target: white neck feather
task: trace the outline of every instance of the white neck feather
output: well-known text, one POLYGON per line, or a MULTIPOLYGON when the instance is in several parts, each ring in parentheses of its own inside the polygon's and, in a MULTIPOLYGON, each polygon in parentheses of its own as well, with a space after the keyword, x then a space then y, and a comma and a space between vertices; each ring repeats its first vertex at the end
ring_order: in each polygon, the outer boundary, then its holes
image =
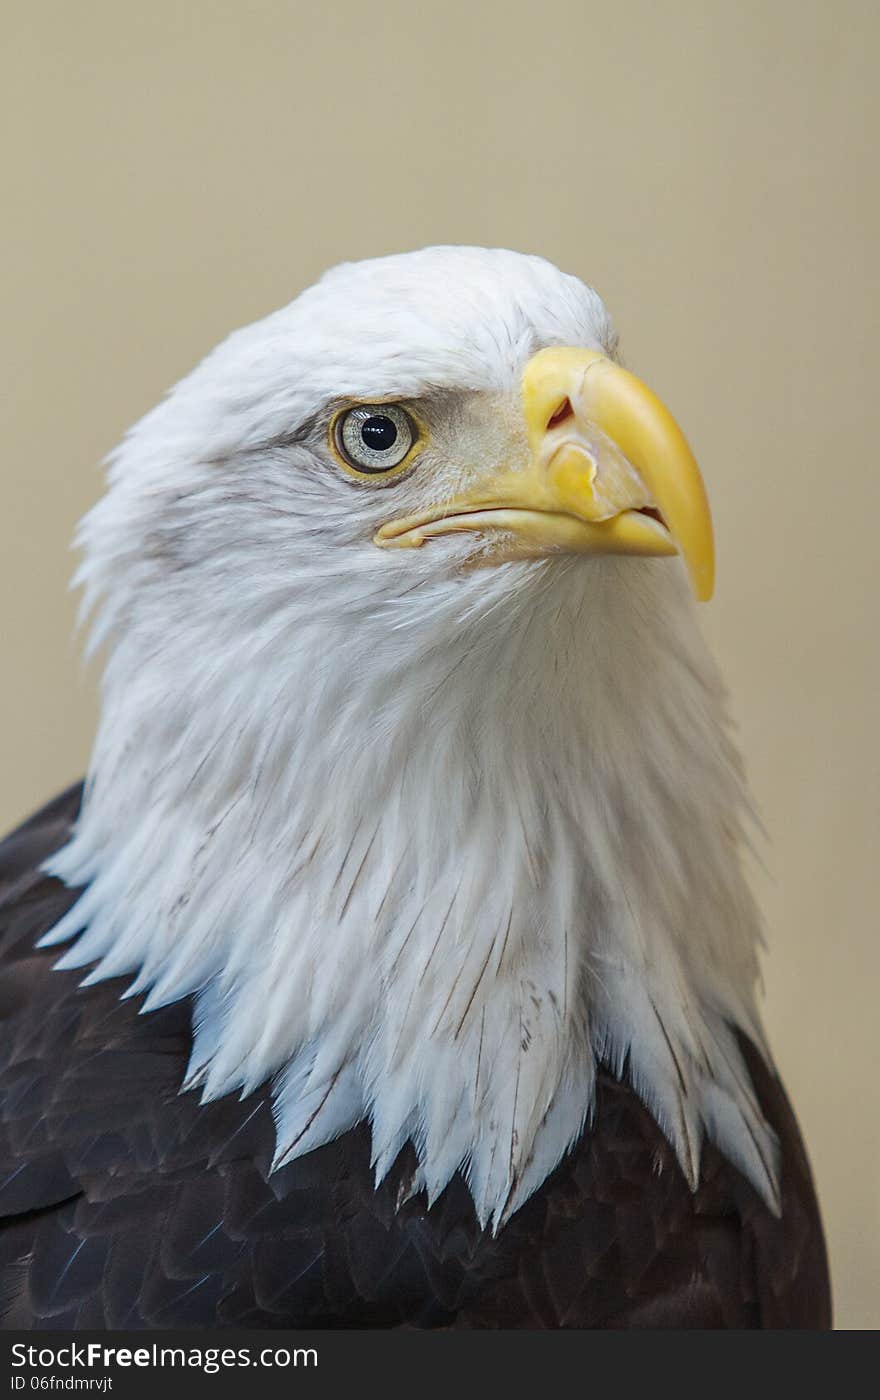
POLYGON ((740 1166, 772 1204, 777 1189, 773 1138, 756 1105, 732 1027, 761 1042, 754 1002, 758 918, 740 869, 741 820, 748 807, 738 762, 727 737, 720 687, 676 565, 607 559, 502 565, 474 572, 456 588, 416 560, 406 600, 391 579, 384 597, 359 590, 358 570, 332 580, 332 608, 314 579, 307 604, 288 598, 233 624, 210 594, 168 633, 168 608, 110 621, 115 646, 105 677, 105 703, 83 813, 71 842, 50 865, 62 879, 89 887, 46 942, 78 936, 59 965, 96 964, 87 981, 128 973, 150 1008, 192 992, 197 1004, 188 1086, 201 1085, 206 1099, 274 1080, 278 1165, 370 1118, 378 1179, 409 1138, 418 1150, 421 1185, 434 1200, 458 1167, 465 1171, 480 1220, 497 1228, 536 1189, 585 1127, 599 1061, 632 1078, 695 1183, 704 1131, 740 1166))

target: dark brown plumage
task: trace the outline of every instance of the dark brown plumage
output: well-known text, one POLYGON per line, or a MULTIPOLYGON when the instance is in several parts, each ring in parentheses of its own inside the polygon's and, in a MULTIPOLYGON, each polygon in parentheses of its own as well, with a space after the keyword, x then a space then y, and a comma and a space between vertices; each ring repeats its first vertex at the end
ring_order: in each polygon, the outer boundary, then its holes
POLYGON ((379 1191, 372 1190, 368 1132, 364 1125, 269 1177, 274 1134, 267 1093, 200 1106, 196 1095, 177 1093, 189 1053, 189 1003, 139 1017, 137 1001, 121 1001, 122 980, 80 989, 78 973, 51 971, 56 953, 34 951, 35 940, 68 908, 75 894, 39 872, 39 864, 65 841, 81 800, 79 787, 61 796, 0 844, 0 1317, 7 1328, 130 1328, 187 1326, 552 1328, 577 1327, 825 1328, 830 1325, 830 1292, 822 1229, 805 1151, 783 1088, 751 1046, 743 1046, 759 1098, 783 1146, 782 1217, 773 1217, 744 1178, 710 1145, 705 1150, 700 1188, 691 1195, 665 1139, 630 1087, 602 1075, 595 1121, 580 1143, 495 1240, 479 1229, 465 1184, 457 1176, 431 1211, 421 1195, 398 1205, 412 1164, 404 1154, 379 1191))

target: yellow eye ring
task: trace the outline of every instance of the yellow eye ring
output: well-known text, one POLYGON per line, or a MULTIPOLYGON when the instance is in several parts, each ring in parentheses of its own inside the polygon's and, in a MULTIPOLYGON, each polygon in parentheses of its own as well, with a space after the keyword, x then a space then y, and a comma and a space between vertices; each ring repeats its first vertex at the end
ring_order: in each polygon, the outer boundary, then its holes
POLYGON ((397 403, 366 403, 347 406, 334 414, 329 426, 329 446, 334 456, 347 473, 361 480, 395 477, 407 470, 426 443, 427 435, 424 427, 410 410, 397 403))

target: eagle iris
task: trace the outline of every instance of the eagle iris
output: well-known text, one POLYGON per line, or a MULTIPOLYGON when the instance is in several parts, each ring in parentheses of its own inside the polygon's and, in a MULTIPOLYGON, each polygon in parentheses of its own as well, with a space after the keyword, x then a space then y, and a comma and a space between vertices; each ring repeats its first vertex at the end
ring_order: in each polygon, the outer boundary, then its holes
POLYGON ((417 436, 412 420, 405 410, 394 404, 373 405, 365 404, 349 409, 336 420, 334 437, 337 450, 346 465, 358 473, 367 475, 387 473, 398 467, 405 461, 417 436))

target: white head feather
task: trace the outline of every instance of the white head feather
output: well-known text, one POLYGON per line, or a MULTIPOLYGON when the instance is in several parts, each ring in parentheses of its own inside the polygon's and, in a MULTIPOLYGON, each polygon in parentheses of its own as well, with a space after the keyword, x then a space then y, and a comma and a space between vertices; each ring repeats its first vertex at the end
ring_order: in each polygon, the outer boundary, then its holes
POLYGON ((756 1105, 733 1028, 761 1042, 754 998, 759 921, 740 868, 741 822, 749 803, 727 733, 723 697, 678 560, 581 557, 461 568, 479 545, 475 536, 438 539, 422 550, 383 552, 371 540, 383 520, 450 494, 505 449, 519 430, 518 385, 525 361, 542 345, 571 344, 614 351, 614 334, 598 295, 542 260, 497 250, 438 248, 335 269, 287 308, 231 336, 134 428, 111 459, 108 492, 81 527, 87 605, 100 604, 94 641, 109 643, 100 722, 82 814, 71 842, 50 865, 63 880, 89 887, 45 942, 76 938, 59 965, 95 964, 86 981, 127 974, 150 1008, 191 993, 197 997, 190 1079, 209 1098, 273 1080, 279 1164, 370 1118, 378 1178, 410 1138, 418 1151, 421 1184, 434 1200, 458 1167, 465 1171, 480 1219, 496 1227, 536 1189, 582 1131, 592 1105, 597 1062, 629 1074, 695 1183, 705 1130, 774 1203, 774 1140, 756 1105), (327 451, 327 418, 341 400, 418 400, 434 440, 417 472, 389 485, 349 480, 327 451))

